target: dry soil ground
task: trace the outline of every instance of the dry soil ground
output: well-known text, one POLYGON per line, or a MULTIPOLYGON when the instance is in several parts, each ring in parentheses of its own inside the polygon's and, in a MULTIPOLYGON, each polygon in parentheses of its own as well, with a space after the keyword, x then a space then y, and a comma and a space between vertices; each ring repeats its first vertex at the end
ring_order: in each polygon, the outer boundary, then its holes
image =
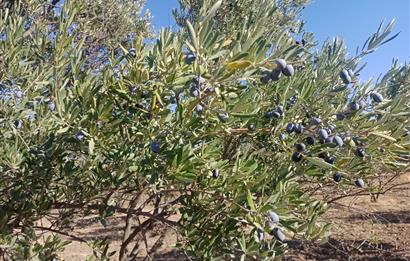
POLYGON ((333 223, 331 236, 326 244, 318 244, 295 242, 290 242, 291 250, 285 260, 404 260, 410 260, 410 172, 401 176, 395 183, 404 185, 396 187, 384 195, 380 196, 375 202, 371 200, 369 196, 356 197, 342 200, 336 204, 326 213, 325 220, 333 223))
MULTIPOLYGON (((332 234, 325 244, 294 241, 287 241, 290 250, 282 260, 406 260, 410 260, 410 173, 402 175, 396 182, 403 185, 394 188, 384 195, 380 196, 376 202, 371 201, 370 196, 363 196, 343 199, 333 206, 323 219, 333 223, 332 234)), ((77 236, 87 240, 106 237, 112 242, 112 249, 118 248, 122 235, 121 225, 124 221, 124 216, 117 216, 108 220, 109 225, 105 228, 98 222, 92 219, 78 221, 75 232, 77 236)), ((159 248, 158 254, 152 257, 155 260, 187 260, 183 254, 178 253, 173 250, 176 242, 175 234, 170 230, 162 239, 160 235, 166 227, 158 227, 149 234, 151 239, 146 243, 150 246, 157 244, 159 248)), ((91 250, 85 243, 72 242, 60 256, 65 260, 70 261, 85 260, 88 255, 92 254, 91 250)), ((146 242, 141 242, 143 250, 146 242)))

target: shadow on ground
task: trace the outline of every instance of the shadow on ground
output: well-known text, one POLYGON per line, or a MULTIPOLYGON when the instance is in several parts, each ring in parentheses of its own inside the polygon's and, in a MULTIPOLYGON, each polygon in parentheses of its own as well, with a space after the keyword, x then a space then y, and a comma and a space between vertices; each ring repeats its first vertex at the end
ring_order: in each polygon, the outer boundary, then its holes
MULTIPOLYGON (((377 261, 381 260, 396 261, 410 261, 410 255, 402 251, 398 250, 391 244, 385 243, 373 244, 365 240, 345 241, 339 241, 331 238, 326 244, 317 244, 299 241, 288 241, 289 251, 281 260, 286 261, 326 260, 367 261, 377 261)), ((152 255, 152 260, 159 261, 185 261, 190 259, 185 256, 184 253, 176 251, 170 251, 164 253, 152 255)), ((143 257, 136 260, 146 260, 143 257)))
POLYGON ((307 242, 295 241, 289 241, 288 243, 290 250, 289 254, 284 257, 283 260, 362 260, 370 260, 374 261, 378 260, 405 261, 410 261, 410 255, 406 254, 403 250, 397 250, 394 245, 387 243, 379 243, 377 244, 371 243, 365 240, 356 240, 352 241, 346 240, 341 241, 333 239, 329 239, 328 243, 322 244, 316 244, 307 242))
POLYGON ((386 224, 410 224, 410 211, 396 211, 392 212, 374 212, 367 214, 351 215, 349 218, 350 221, 361 220, 367 220, 371 219, 372 221, 381 223, 386 224))

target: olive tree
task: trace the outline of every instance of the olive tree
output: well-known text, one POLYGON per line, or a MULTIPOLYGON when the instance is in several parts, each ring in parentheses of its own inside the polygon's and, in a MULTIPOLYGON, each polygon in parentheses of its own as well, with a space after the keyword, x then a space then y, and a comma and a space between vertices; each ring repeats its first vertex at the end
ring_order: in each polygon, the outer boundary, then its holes
POLYGON ((178 247, 188 255, 205 259, 232 259, 236 257, 265 259, 284 254, 288 239, 322 239, 328 235, 330 225, 320 220, 320 216, 340 197, 357 193, 381 194, 386 184, 377 177, 384 173, 399 173, 408 168, 409 145, 410 67, 395 62, 385 76, 374 84, 358 80, 362 58, 390 40, 393 23, 380 27, 355 56, 349 57, 341 39, 325 42, 320 49, 314 50, 313 35, 304 33, 301 24, 294 21, 272 28, 268 22, 287 8, 300 8, 289 3, 265 0, 263 8, 253 8, 251 13, 244 11, 244 17, 259 17, 230 32, 219 24, 224 5, 221 1, 204 1, 194 19, 186 19, 177 32, 162 28, 151 44, 141 33, 127 38, 110 38, 109 44, 101 38, 99 44, 111 47, 100 51, 109 56, 96 71, 87 52, 87 38, 76 25, 87 17, 80 15, 92 9, 73 1, 64 1, 52 35, 44 28, 29 27, 30 15, 17 9, 1 11, 0 72, 2 97, 0 101, 1 146, 0 215, 0 252, 4 258, 29 259, 56 259, 69 240, 86 241, 70 233, 75 220, 95 215, 109 230, 108 217, 125 214, 121 248, 108 251, 109 241, 93 242, 96 258, 107 259, 115 255, 121 260, 133 259, 147 234, 142 233, 160 223, 176 230, 180 239, 178 247), (37 236, 42 230, 53 234, 44 242, 37 236), (304 43, 295 40, 303 36, 304 43))

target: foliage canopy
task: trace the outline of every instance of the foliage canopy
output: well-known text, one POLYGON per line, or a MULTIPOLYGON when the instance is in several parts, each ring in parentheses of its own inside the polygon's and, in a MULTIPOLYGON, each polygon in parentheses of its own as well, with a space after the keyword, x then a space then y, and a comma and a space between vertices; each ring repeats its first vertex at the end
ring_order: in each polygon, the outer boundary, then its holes
MULTIPOLYGON (((122 261, 133 257, 133 244, 140 231, 158 222, 175 228, 183 239, 179 246, 189 255, 206 259, 219 258, 229 259, 235 256, 269 258, 284 253, 286 245, 283 236, 316 240, 327 236, 329 225, 317 220, 339 195, 365 191, 372 194, 382 191, 385 184, 377 179, 381 173, 399 173, 409 166, 410 67, 394 61, 391 69, 376 83, 358 81, 361 59, 389 40, 393 22, 379 28, 356 56, 349 57, 342 41, 335 38, 316 50, 313 35, 303 31, 303 25, 295 19, 306 1, 193 1, 181 1, 181 10, 173 12, 181 27, 175 32, 163 28, 151 43, 145 39, 152 33, 145 18, 140 18, 142 1, 67 1, 58 9, 54 6, 50 9, 40 1, 22 1, 0 10, 0 138, 3 142, 0 147, 0 254, 17 259, 52 259, 67 244, 56 235, 68 235, 74 219, 97 215, 102 224, 118 212, 127 215, 121 249, 116 253, 122 261), (43 229, 57 233, 41 243, 36 232, 43 229), (285 59, 295 72, 281 70, 278 58, 285 59), (351 69, 348 82, 339 73, 351 69), (52 224, 43 228, 38 221, 46 219, 52 224), (361 178, 365 188, 354 188, 361 178), (336 173, 342 178, 338 183, 333 179, 336 173), (116 11, 105 17, 107 9, 116 11), (142 223, 133 227, 139 217, 142 223)), ((105 242, 94 242, 96 258, 109 258, 112 254, 104 246, 105 242)))

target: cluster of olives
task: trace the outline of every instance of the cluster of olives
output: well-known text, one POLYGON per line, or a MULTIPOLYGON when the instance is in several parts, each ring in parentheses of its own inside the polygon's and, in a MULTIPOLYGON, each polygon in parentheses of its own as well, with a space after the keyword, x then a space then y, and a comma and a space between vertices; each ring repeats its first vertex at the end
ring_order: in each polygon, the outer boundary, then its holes
MULTIPOLYGON (((342 69, 339 75, 343 83, 348 84, 352 83, 354 78, 355 78, 355 73, 350 69, 342 69)), ((377 103, 381 103, 383 101, 383 97, 380 93, 374 92, 370 94, 371 99, 375 102, 377 103)), ((355 103, 351 104, 351 109, 354 110, 358 110, 358 107, 355 103)))
MULTIPOLYGON (((304 138, 304 142, 298 142, 294 144, 295 151, 292 153, 291 158, 293 162, 299 162, 303 160, 303 155, 307 148, 306 144, 309 145, 313 145, 316 143, 316 139, 322 144, 326 144, 332 143, 339 147, 343 147, 346 138, 344 134, 332 134, 336 131, 336 127, 330 123, 327 127, 320 127, 322 120, 318 117, 311 117, 310 122, 312 127, 318 126, 316 135, 310 135, 304 138)), ((287 134, 291 134, 293 133, 300 134, 304 131, 304 127, 301 123, 297 123, 291 122, 286 125, 285 129, 287 134)), ((362 146, 363 144, 358 138, 352 138, 356 145, 355 154, 357 157, 361 158, 365 157, 365 151, 362 146)), ((318 157, 322 159, 326 162, 330 164, 335 164, 336 160, 335 156, 331 155, 327 152, 322 152, 318 154, 318 157)), ((333 178, 336 182, 340 182, 342 178, 342 174, 338 172, 333 174, 333 178)), ((364 183, 362 179, 357 179, 355 183, 357 187, 364 188, 364 183)), ((285 133, 282 133, 279 139, 283 140, 285 136, 285 133)))
MULTIPOLYGON (((359 102, 355 101, 351 101, 348 106, 348 110, 344 112, 340 112, 336 114, 336 119, 340 121, 345 119, 347 115, 348 116, 352 114, 350 113, 356 112, 362 109, 366 106, 366 103, 363 101, 359 102)), ((376 92, 372 92, 370 95, 371 100, 375 103, 382 103, 384 99, 383 100, 383 96, 380 93, 376 92)))
POLYGON ((287 102, 287 109, 288 109, 292 108, 296 103, 297 101, 297 97, 298 96, 294 95, 290 97, 287 102))
POLYGON ((283 106, 279 106, 281 105, 277 106, 274 110, 271 110, 265 113, 265 117, 269 119, 276 118, 280 118, 284 113, 283 106))
MULTIPOLYGON (((56 110, 55 104, 52 98, 52 96, 50 90, 47 88, 41 92, 42 96, 44 96, 43 102, 45 103, 50 111, 53 112, 56 110)), ((41 99, 40 97, 38 101, 41 101, 41 99)))
POLYGON ((348 69, 342 69, 339 75, 344 84, 348 84, 352 83, 352 79, 354 79, 355 75, 356 74, 352 71, 354 70, 348 69))
MULTIPOLYGON (((322 144, 327 143, 333 143, 338 146, 341 147, 345 144, 342 137, 338 135, 330 136, 336 129, 334 125, 329 125, 329 127, 323 128, 318 129, 317 133, 317 137, 322 144)), ((302 142, 300 142, 295 144, 296 151, 292 154, 292 159, 295 163, 301 161, 303 157, 302 153, 306 150, 306 145, 302 142)), ((288 123, 286 127, 286 131, 289 135, 294 132, 297 134, 301 134, 304 129, 303 125, 299 123, 288 123)), ((333 156, 322 154, 318 156, 328 163, 334 164, 335 160, 333 156)), ((306 144, 311 145, 315 145, 315 138, 311 136, 307 136, 305 139, 306 144)), ((312 117, 310 121, 311 121, 312 125, 320 125, 322 121, 319 117, 312 117)))
POLYGON ((198 97, 200 94, 201 88, 202 90, 205 83, 205 79, 200 76, 195 76, 197 77, 194 77, 190 88, 189 91, 191 96, 194 97, 198 97))
MULTIPOLYGON (((147 99, 151 96, 151 92, 135 85, 132 85, 128 86, 128 91, 130 95, 135 96, 139 93, 139 98, 143 99, 147 99)), ((128 111, 129 114, 133 114, 136 112, 136 108, 149 112, 151 109, 151 104, 146 100, 144 100, 144 101, 136 103, 134 108, 129 108, 128 111)), ((111 114, 115 117, 119 117, 121 109, 119 109, 117 111, 113 109, 113 113, 111 114)), ((149 113, 145 115, 147 116, 151 115, 149 113)))
MULTIPOLYGON (((355 181, 355 185, 359 188, 364 188, 365 186, 365 184, 362 178, 357 178, 355 181)), ((336 182, 340 182, 342 179, 342 175, 343 177, 342 173, 338 172, 335 172, 333 176, 333 180, 336 182)))
MULTIPOLYGON (((199 76, 195 76, 192 81, 189 90, 190 96, 195 98, 199 96, 203 90, 206 93, 210 93, 214 92, 214 87, 210 85, 206 84, 206 81, 203 77, 199 76)), ((217 116, 220 121, 223 122, 227 122, 229 119, 229 114, 220 108, 217 112, 217 116)), ((205 109, 203 104, 197 104, 195 107, 195 112, 199 115, 200 115, 204 112, 204 108, 205 109)))
POLYGON ((305 46, 307 43, 305 39, 303 39, 300 41, 296 40, 295 43, 297 45, 305 46))
POLYGON ((208 93, 213 91, 213 87, 212 86, 208 86, 206 85, 206 81, 203 77, 199 76, 195 76, 192 81, 189 90, 191 97, 197 97, 200 95, 201 91, 204 91, 208 93))
POLYGON ((286 127, 286 131, 289 135, 290 134, 294 132, 297 134, 301 134, 303 132, 304 128, 304 126, 300 123, 288 123, 286 127))
POLYGON ((139 88, 135 85, 131 85, 129 86, 128 87, 128 91, 130 95, 135 95, 137 93, 138 89, 139 88))
MULTIPOLYGON (((273 211, 268 211, 267 214, 268 224, 269 230, 269 234, 271 235, 277 240, 281 242, 285 241, 285 236, 281 230, 277 226, 280 220, 279 216, 273 211)), ((259 241, 262 241, 264 238, 264 230, 260 228, 257 229, 257 234, 259 241)))
POLYGON ((277 59, 275 62, 275 68, 271 71, 263 71, 261 81, 263 84, 267 84, 270 80, 274 81, 278 81, 280 78, 282 74, 289 77, 294 75, 294 69, 292 65, 288 64, 287 63, 284 59, 277 59))

